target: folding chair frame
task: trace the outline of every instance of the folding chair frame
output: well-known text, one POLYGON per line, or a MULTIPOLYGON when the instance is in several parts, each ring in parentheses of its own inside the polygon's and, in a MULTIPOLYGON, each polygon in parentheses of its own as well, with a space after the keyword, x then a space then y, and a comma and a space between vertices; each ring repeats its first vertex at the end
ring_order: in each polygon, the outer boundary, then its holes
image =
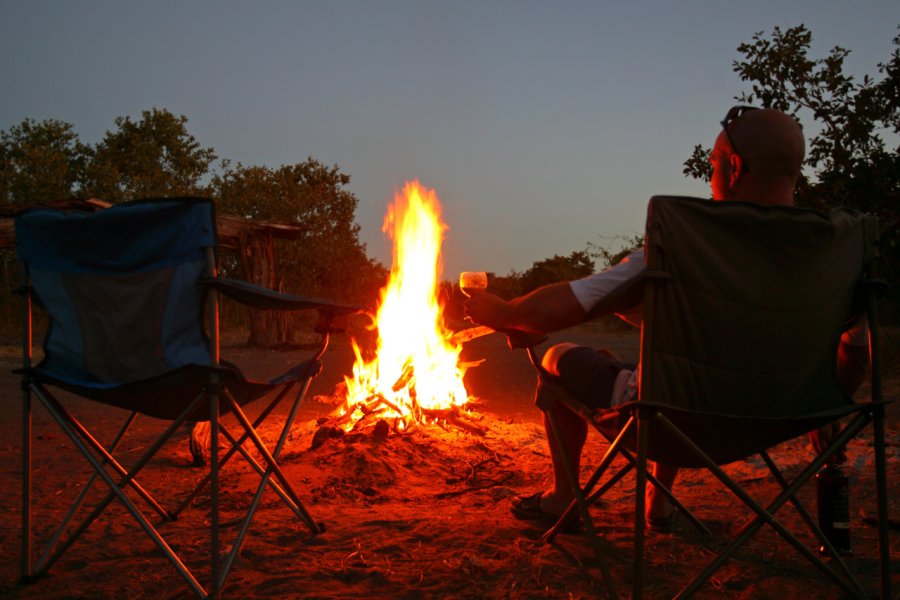
MULTIPOLYGON (((869 350, 871 381, 871 403, 857 405, 856 414, 831 441, 828 448, 791 481, 787 481, 766 451, 759 454, 783 491, 764 507, 748 494, 666 416, 664 406, 640 400, 630 404, 630 418, 611 443, 599 465, 583 487, 579 485, 578 475, 565 456, 560 457, 572 487, 575 499, 555 524, 543 536, 549 543, 577 512, 581 517, 610 598, 618 597, 597 531, 590 516, 589 507, 631 470, 635 469, 634 552, 632 597, 636 599, 643 597, 645 540, 645 494, 648 481, 664 494, 693 525, 702 531, 710 533, 647 469, 648 455, 648 432, 651 426, 668 432, 754 513, 755 517, 741 528, 732 542, 679 592, 677 598, 690 597, 742 546, 766 524, 835 584, 852 597, 868 598, 866 591, 802 504, 796 499, 796 494, 837 451, 871 424, 873 429, 878 525, 879 592, 882 598, 891 598, 890 565, 884 420, 885 402, 883 397, 876 290, 885 283, 876 276, 874 264, 866 267, 864 282, 865 310, 869 324, 869 350), (792 503, 805 523, 826 550, 830 564, 814 553, 773 516, 787 502, 792 503), (605 475, 618 455, 626 459, 626 465, 616 472, 597 490, 593 489, 605 475), (636 456, 629 453, 625 441, 630 435, 636 442, 636 456)), ((557 445, 561 445, 562 435, 553 415, 553 408, 558 401, 596 427, 601 411, 593 411, 562 393, 542 401, 538 406, 546 416, 557 445)), ((544 382, 552 385, 555 378, 543 368, 534 348, 541 340, 514 334, 510 335, 510 347, 526 349, 533 365, 544 382)), ((643 274, 643 301, 646 314, 652 311, 656 286, 665 285, 667 274, 648 271, 643 274)), ((651 338, 641 337, 641 362, 645 364, 651 352, 651 338)), ((652 397, 650 380, 641 382, 640 397, 652 397)), ((656 249, 649 245, 648 253, 656 249)), ((597 426, 604 435, 609 434, 597 426)))
MULTIPOLYGON (((22 387, 23 397, 22 430, 22 500, 21 582, 30 583, 45 574, 103 512, 117 498, 199 598, 219 598, 266 488, 272 488, 313 536, 323 531, 323 525, 315 521, 301 502, 296 491, 279 466, 278 461, 301 403, 313 379, 321 369, 321 358, 327 349, 331 334, 343 328, 343 314, 360 311, 359 307, 327 305, 315 300, 320 311, 320 322, 316 329, 322 336, 312 358, 290 372, 293 378, 286 381, 252 424, 215 369, 210 368, 204 389, 164 430, 160 437, 127 469, 112 456, 139 413, 132 412, 108 447, 104 447, 47 389, 32 369, 33 345, 32 294, 26 268, 24 295, 22 387), (36 398, 92 467, 93 473, 62 521, 51 535, 36 562, 33 548, 32 413, 36 398), (209 471, 176 509, 167 511, 137 482, 137 476, 180 427, 189 422, 203 402, 208 402, 211 429, 209 471), (173 521, 208 485, 210 497, 209 589, 205 587, 171 547, 145 511, 136 503, 139 497, 163 521, 173 521), (221 556, 219 491, 221 467, 236 453, 240 453, 261 478, 240 528, 226 556, 221 556), (255 430, 295 387, 296 393, 275 447, 270 451, 255 430), (102 479, 111 490, 76 527, 72 525, 96 479, 102 479), (220 415, 225 412, 232 412, 243 431, 237 438, 220 423, 220 415), (266 464, 261 466, 242 446, 249 439, 266 464), (219 442, 220 433, 232 447, 220 457, 219 442)), ((219 297, 214 248, 207 250, 208 282, 214 284, 207 290, 208 344, 211 368, 220 365, 218 322, 219 318, 219 297)), ((238 286, 233 295, 241 302, 257 291, 272 297, 251 299, 269 308, 273 298, 282 303, 276 307, 287 310, 307 310, 306 299, 282 295, 276 299, 272 292, 238 286)))

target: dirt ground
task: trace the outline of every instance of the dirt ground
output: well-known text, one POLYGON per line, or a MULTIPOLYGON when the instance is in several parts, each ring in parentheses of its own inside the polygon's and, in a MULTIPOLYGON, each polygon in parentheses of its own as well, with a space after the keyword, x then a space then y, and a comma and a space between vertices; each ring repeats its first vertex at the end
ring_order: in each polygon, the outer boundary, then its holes
MULTIPOLYGON (((325 358, 325 369, 311 389, 282 456, 285 472, 298 486, 302 502, 327 531, 310 536, 273 493, 268 491, 225 587, 226 598, 587 598, 603 594, 603 581, 584 536, 563 535, 550 545, 541 541, 542 528, 514 518, 508 509, 512 498, 542 489, 549 480, 549 458, 537 408, 532 407, 533 372, 523 353, 510 351, 496 334, 468 343, 464 359, 487 359, 467 374, 467 388, 477 400, 470 419, 486 432, 482 437, 453 427, 430 426, 382 438, 365 433, 328 439, 314 450, 311 446, 318 420, 333 408, 326 400, 353 362, 346 339, 337 337, 325 358)), ((19 584, 21 447, 19 386, 11 371, 18 363, 10 349, 0 356, 0 465, 4 485, 0 497, 0 596, 7 598, 190 598, 188 586, 119 505, 93 525, 45 577, 30 585, 19 584)), ((670 534, 649 533, 646 598, 671 598, 723 543, 724 536, 750 517, 724 488, 703 472, 685 471, 676 488, 682 501, 711 529, 712 535, 699 534, 683 518, 670 534)), ((696 597, 715 599, 843 598, 825 577, 770 531, 764 530, 718 572, 696 597)), ((35 409, 35 494, 42 499, 33 512, 37 540, 45 539, 88 471, 69 451, 71 446, 42 409, 35 409)), ((874 595, 876 578, 873 475, 870 449, 863 440, 850 445, 847 471, 851 479, 852 570, 874 595)), ((631 579, 632 478, 626 477, 592 510, 605 541, 615 586, 627 598, 631 579)), ((190 465, 186 431, 179 434, 141 478, 144 486, 166 498, 180 499, 201 471, 190 465)), ((203 579, 208 573, 203 554, 208 538, 203 528, 209 500, 201 495, 180 520, 160 526, 203 579)), ((233 344, 222 354, 261 380, 302 359, 304 353, 252 350, 233 344)), ((228 465, 222 482, 225 519, 231 519, 252 495, 254 474, 237 460, 228 465)), ((611 348, 627 359, 637 354, 637 335, 606 332, 590 323, 556 337, 611 348)), ((891 518, 900 519, 899 406, 893 403, 888 426, 891 518)), ((761 460, 730 464, 725 470, 764 500, 777 492, 761 460)), ((772 458, 791 475, 812 454, 805 438, 779 446, 772 458)), ((100 431, 109 436, 124 412, 73 402, 74 411, 99 423, 100 431)), ((126 458, 135 456, 162 423, 141 418, 124 446, 126 458)), ((585 473, 597 464, 607 443, 592 431, 584 467, 585 473)), ((900 591, 897 565, 900 539, 894 530, 891 541, 895 593, 900 591)), ((886 397, 897 398, 900 376, 886 379, 886 397)), ((263 431, 271 439, 285 416, 282 410, 263 431)), ((800 521, 794 509, 782 509, 790 524, 800 521)), ((815 489, 808 485, 800 495, 811 501, 815 489)), ((809 535, 800 538, 812 548, 816 544, 809 535)), ((236 527, 225 528, 226 537, 236 533, 236 527)))

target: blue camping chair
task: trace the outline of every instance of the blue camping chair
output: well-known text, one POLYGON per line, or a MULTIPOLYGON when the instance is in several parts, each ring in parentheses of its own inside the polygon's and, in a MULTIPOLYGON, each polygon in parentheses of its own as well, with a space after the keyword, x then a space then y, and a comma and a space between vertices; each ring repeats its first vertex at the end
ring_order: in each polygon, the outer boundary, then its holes
MULTIPOLYGON (((877 218, 846 209, 827 215, 807 209, 660 196, 650 199, 645 240, 646 269, 595 308, 593 316, 632 309, 640 302, 643 311, 638 399, 611 409, 592 409, 561 393, 557 399, 600 431, 611 442, 596 471, 581 485, 572 465, 567 466, 576 500, 543 538, 550 542, 576 513, 582 518, 610 597, 619 597, 589 507, 630 471, 635 472, 634 557, 631 597, 642 598, 644 581, 645 489, 649 482, 666 495, 697 528, 708 531, 646 468, 648 459, 679 467, 708 469, 752 514, 734 538, 675 597, 691 597, 763 527, 768 526, 849 597, 868 598, 867 591, 798 499, 797 492, 852 438, 870 432, 877 500, 879 594, 890 599, 890 562, 883 397, 876 302, 886 285, 877 276, 877 218), (838 342, 849 321, 862 313, 868 318, 871 402, 855 404, 839 384, 836 365, 838 342), (781 471, 767 452, 774 446, 840 419, 848 421, 828 447, 792 478, 781 471), (762 458, 778 491, 769 501, 754 498, 720 466, 757 455, 762 458), (823 562, 796 531, 791 531, 775 514, 787 504, 795 506, 816 546, 822 546, 830 558, 823 562), (612 469, 615 459, 624 458, 624 468, 612 469)), ((553 386, 555 377, 543 370, 535 347, 541 340, 513 332, 509 345, 525 349, 544 381, 553 386)), ((547 412, 552 436, 562 435, 551 411, 547 412)))
POLYGON ((201 198, 145 200, 121 204, 93 213, 42 208, 21 212, 15 219, 16 249, 26 275, 22 381, 23 397, 23 529, 21 574, 26 582, 45 574, 114 500, 118 499, 199 597, 218 597, 266 489, 274 490, 312 535, 321 532, 323 527, 310 516, 277 461, 310 381, 319 373, 330 335, 343 330, 347 316, 361 308, 278 293, 242 282, 216 277, 216 224, 213 202, 201 198), (312 357, 268 382, 250 380, 236 367, 219 359, 218 306, 220 293, 260 310, 318 311, 320 341, 312 357), (32 545, 32 398, 40 402, 93 468, 93 476, 73 503, 68 515, 49 536, 36 562, 32 545), (208 473, 173 510, 167 509, 137 481, 139 473, 182 425, 209 421, 211 441, 208 473), (173 520, 207 487, 210 501, 209 583, 205 586, 151 520, 150 509, 162 522, 173 520), (261 477, 247 508, 229 553, 220 550, 220 470, 238 452, 261 477), (57 390, 131 411, 111 445, 104 446, 67 407, 57 390), (158 438, 128 467, 113 456, 129 426, 140 413, 169 422, 158 438), (273 449, 265 444, 256 430, 293 391, 292 405, 273 449), (32 365, 32 305, 45 309, 48 321, 41 362, 32 365), (242 407, 265 396, 269 401, 252 421, 242 407), (106 483, 110 491, 95 503, 89 491, 98 478, 106 483), (220 419, 231 414, 241 430, 232 432, 220 419), (219 450, 220 433, 230 447, 223 455, 219 450))

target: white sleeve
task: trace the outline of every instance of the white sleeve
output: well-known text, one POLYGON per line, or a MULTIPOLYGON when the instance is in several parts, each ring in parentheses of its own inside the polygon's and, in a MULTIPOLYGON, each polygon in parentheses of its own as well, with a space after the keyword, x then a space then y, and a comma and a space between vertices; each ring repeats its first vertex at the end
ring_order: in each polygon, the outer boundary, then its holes
POLYGON ((619 286, 639 273, 644 269, 644 250, 640 249, 631 253, 615 266, 587 277, 569 282, 570 288, 586 313, 590 312, 596 304, 619 286))

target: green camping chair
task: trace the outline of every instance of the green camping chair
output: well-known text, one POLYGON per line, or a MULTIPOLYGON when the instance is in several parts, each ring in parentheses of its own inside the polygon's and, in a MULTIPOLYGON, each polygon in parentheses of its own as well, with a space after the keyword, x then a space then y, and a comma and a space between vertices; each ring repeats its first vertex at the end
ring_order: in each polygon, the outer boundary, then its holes
MULTIPOLYGON (((653 197, 648 209, 645 270, 594 312, 610 312, 639 300, 643 305, 638 399, 613 409, 592 410, 566 397, 563 401, 612 441, 596 472, 576 491, 576 499, 544 539, 551 540, 576 510, 584 521, 611 598, 618 595, 587 507, 632 469, 636 472, 634 534, 633 598, 641 598, 644 581, 645 493, 648 459, 679 467, 709 469, 754 515, 732 542, 683 589, 678 598, 692 595, 765 524, 851 597, 867 598, 867 592, 798 500, 796 492, 852 438, 871 429, 876 484, 881 598, 891 598, 884 429, 885 404, 881 386, 876 298, 884 286, 875 276, 877 219, 845 209, 827 216, 812 210, 787 207, 766 207, 744 202, 714 202, 691 198, 653 197), (837 380, 836 357, 840 337, 851 317, 862 314, 868 318, 871 368, 871 401, 854 405, 837 380), (846 417, 848 421, 829 447, 792 479, 785 478, 767 453, 769 448, 846 417), (719 466, 760 454, 782 491, 763 506, 719 466), (817 541, 831 555, 824 561, 774 516, 788 502, 796 506, 817 541), (626 456, 626 467, 610 475, 615 457, 626 456)), ((531 342, 518 340, 540 371, 540 361, 531 342)), ((551 435, 560 435, 551 418, 551 435)), ((551 384, 553 377, 544 371, 541 376, 551 384)))

